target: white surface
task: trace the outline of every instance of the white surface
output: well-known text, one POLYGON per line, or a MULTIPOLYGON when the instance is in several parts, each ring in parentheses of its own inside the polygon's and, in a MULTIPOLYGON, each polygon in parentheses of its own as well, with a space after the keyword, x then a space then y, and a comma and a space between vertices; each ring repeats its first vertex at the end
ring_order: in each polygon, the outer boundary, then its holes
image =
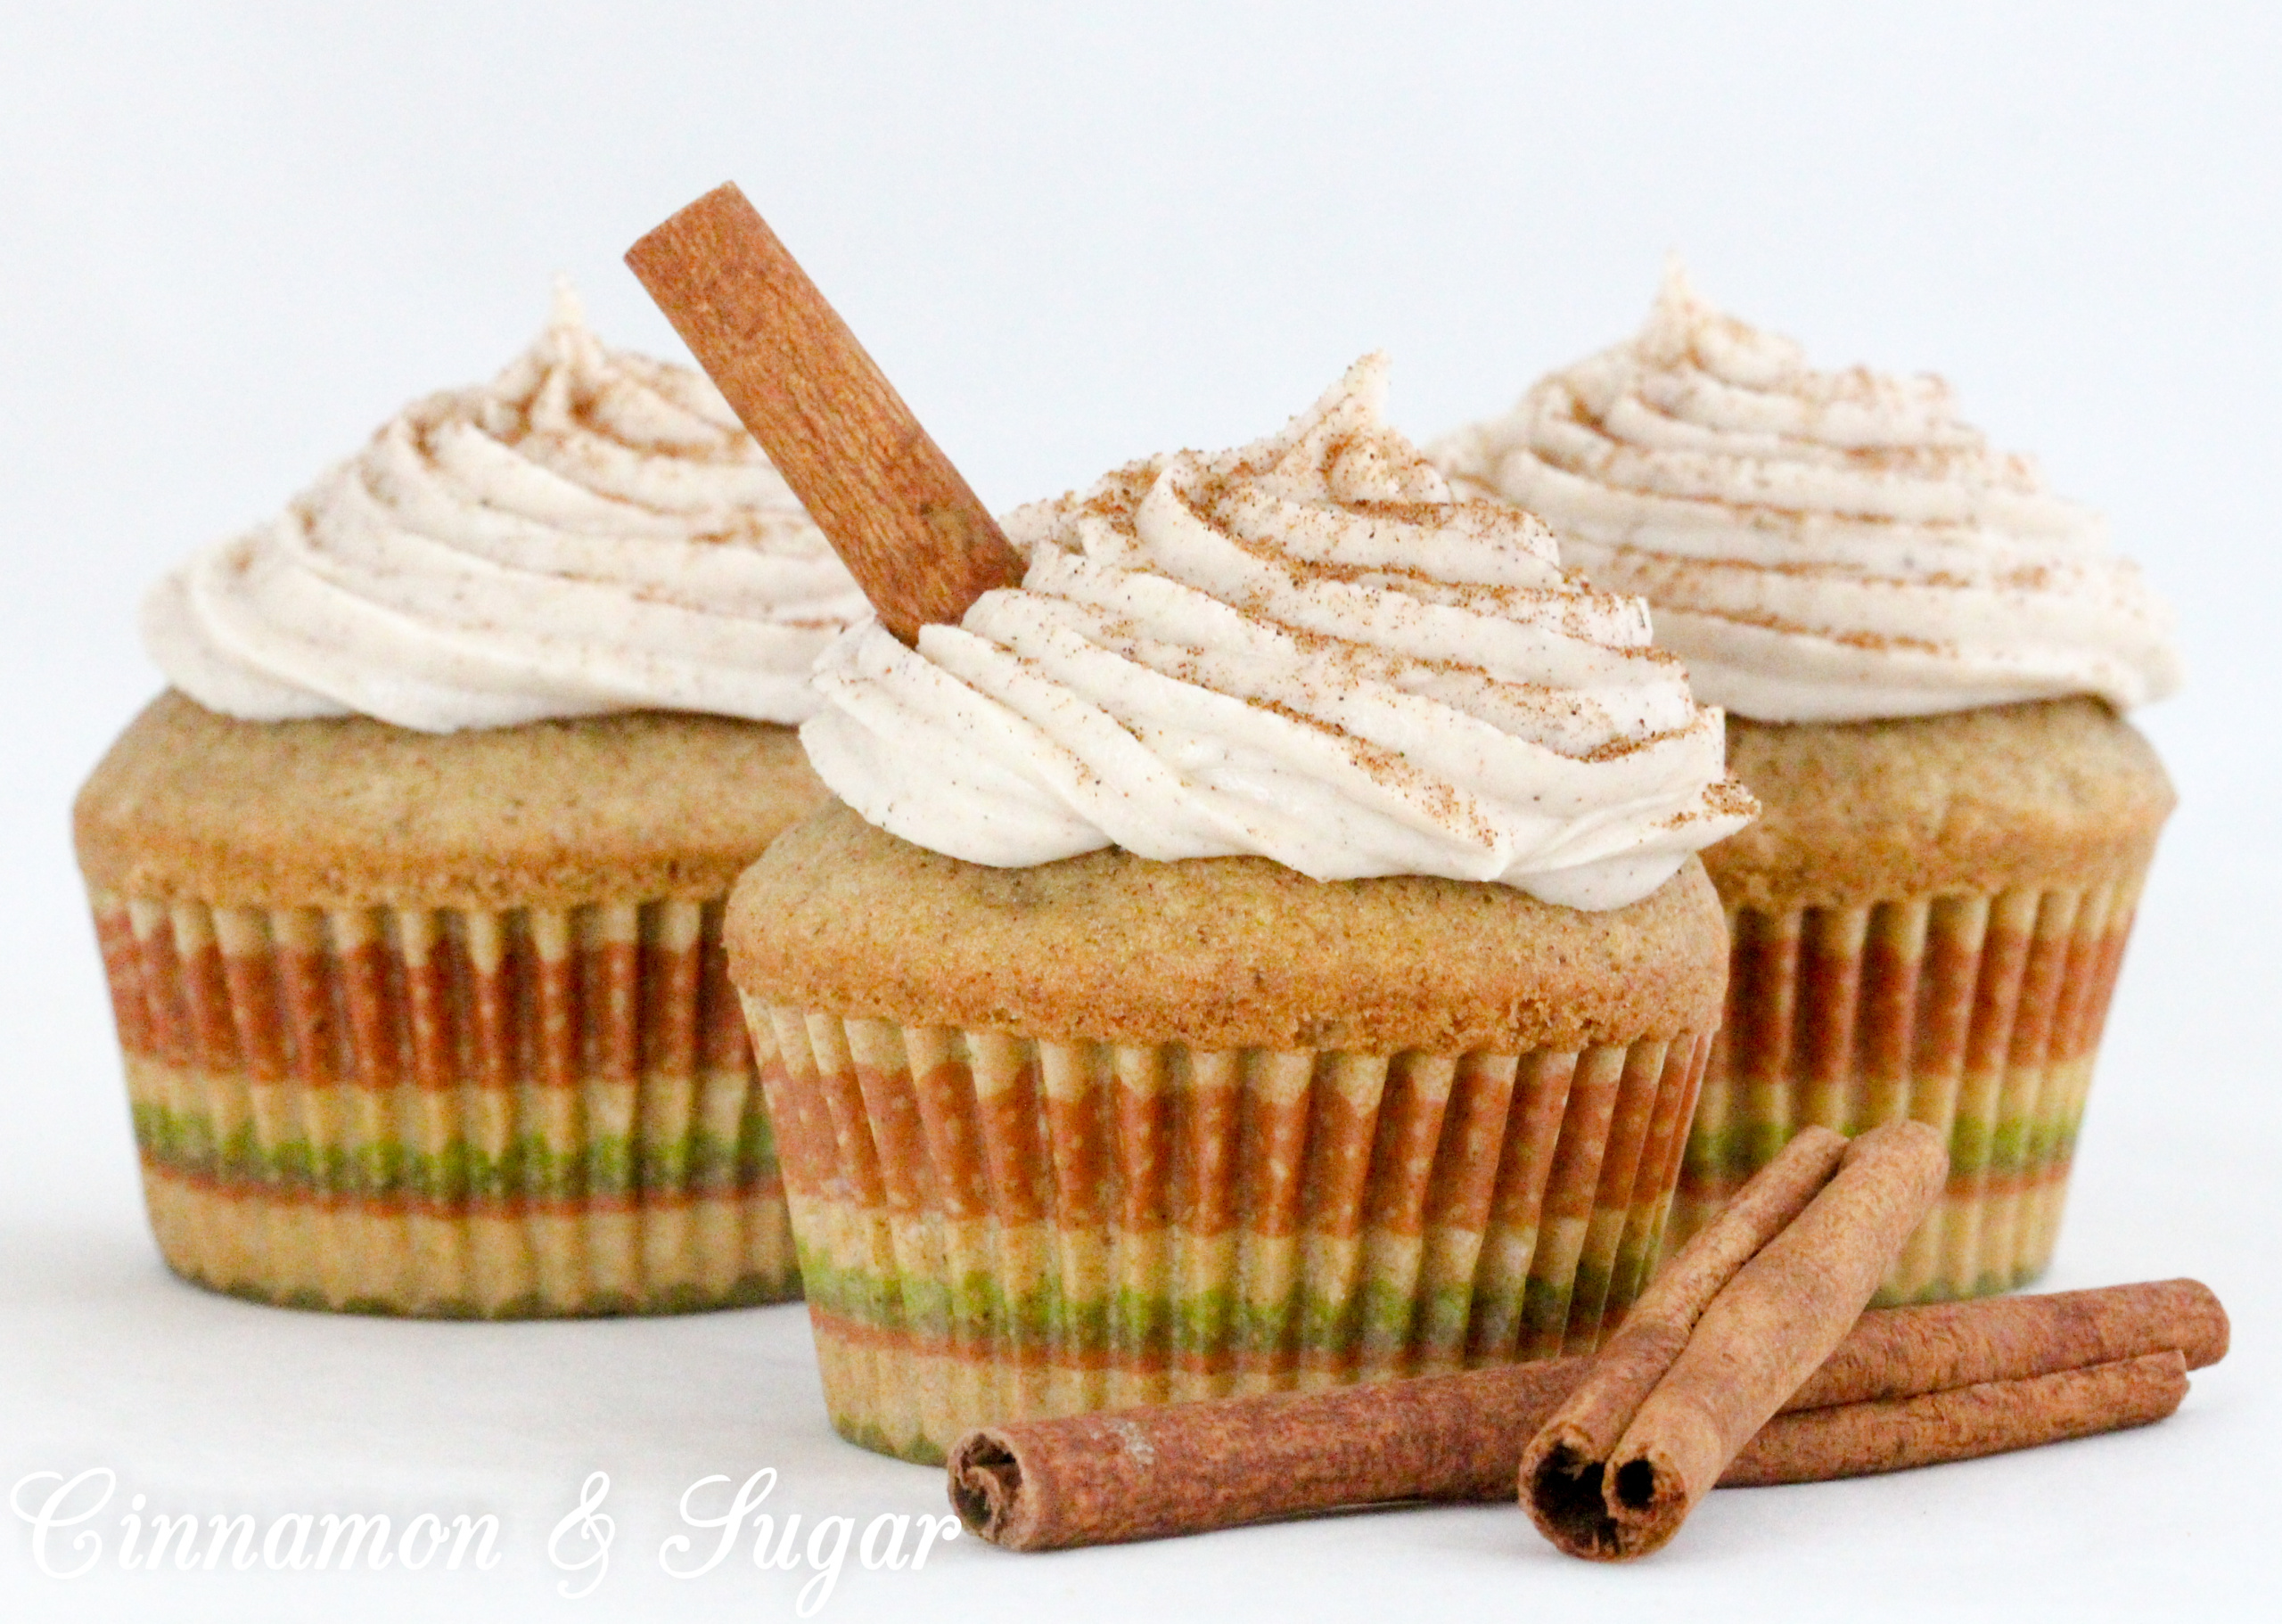
POLYGON ((2273 514, 2282 290, 2282 29, 2251 8, 1917 7, 1882 21, 1827 7, 1402 8, 1400 21, 1323 4, 1270 13, 1170 3, 1124 10, 991 8, 968 19, 840 5, 775 20, 716 8, 390 7, 367 21, 10 5, 0 57, 0 513, 8 554, 0 645, 9 709, 0 841, 13 917, 0 942, 12 1166, 0 1188, 0 1478, 108 1464, 156 1511, 497 1511, 508 1542, 491 1574, 38 1574, 18 1521, 0 1529, 0 1613, 30 1619, 789 1617, 798 1580, 735 1562, 683 1584, 656 1567, 680 1489, 703 1475, 778 1469, 777 1508, 862 1518, 939 1504, 934 1474, 866 1456, 825 1431, 797 1308, 644 1323, 503 1327, 385 1324, 271 1312, 201 1295, 163 1274, 142 1227, 122 1091, 64 828, 70 790, 156 680, 132 641, 133 602, 165 564, 275 505, 415 393, 491 373, 537 331, 552 272, 569 270, 612 342, 673 346, 617 257, 639 232, 724 176, 739 178, 994 505, 1082 483, 1131 454, 1255 435, 1367 348, 1395 352, 1394 418, 1424 436, 1503 405, 1540 371, 1633 330, 1673 245, 1718 301, 1803 340, 1818 361, 1943 369, 1999 442, 2040 452, 2058 489, 2097 505, 2180 611, 2189 689, 2146 718, 2183 791, 2114 1011, 2053 1286, 2194 1273, 2234 1310, 2237 1349, 2162 1427, 2013 1458, 1854 1484, 1717 1496, 1666 1554, 1628 1571, 1564 1562, 1504 1508, 1383 1514, 1036 1560, 953 1544, 918 1574, 847 1572, 821 1616, 1394 1617, 1611 1610, 1701 1618, 2244 1616, 2278 1573, 2278 1064, 2260 1045, 2276 998, 2281 562, 2273 514), (544 1545, 594 1469, 613 1474, 614 1565, 591 1600, 561 1601, 544 1545))

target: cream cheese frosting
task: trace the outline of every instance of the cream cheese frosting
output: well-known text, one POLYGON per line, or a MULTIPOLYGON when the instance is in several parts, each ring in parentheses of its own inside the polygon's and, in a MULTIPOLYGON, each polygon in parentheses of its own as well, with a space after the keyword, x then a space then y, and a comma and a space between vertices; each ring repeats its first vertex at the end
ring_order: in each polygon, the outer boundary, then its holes
POLYGON ((603 347, 568 287, 558 286, 551 318, 535 345, 489 384, 437 393, 413 404, 266 525, 209 548, 163 579, 144 603, 144 644, 173 685, 212 710, 255 721, 360 713, 435 733, 638 708, 679 709, 792 724, 815 711, 808 669, 833 636, 870 612, 859 590, 777 472, 707 381, 691 369, 603 347))
POLYGON ((1644 329, 1633 339, 1540 381, 1507 416, 1457 433, 1429 450, 1460 490, 1499 495, 1550 523, 1569 562, 1602 586, 1649 599, 1659 644, 1685 657, 1696 693, 1742 716, 1775 722, 1858 720, 2089 693, 2124 708, 2171 693, 2180 680, 2167 615, 2131 562, 2111 555, 2100 518, 2050 494, 2030 458, 1998 452, 1958 416, 1950 388, 1938 376, 1810 370, 1798 345, 1715 311, 1674 263, 1644 329))
POLYGON ((1118 469, 1088 491, 1015 511, 1005 527, 1028 561, 1021 587, 984 594, 956 626, 929 625, 909 649, 875 625, 855 629, 827 650, 815 674, 825 705, 801 735, 819 775, 864 817, 916 845, 990 866, 1038 865, 1113 844, 1154 860, 1260 854, 1320 880, 1416 874, 1504 882, 1565 906, 1611 909, 1653 892, 1696 850, 1747 823, 1756 804, 1725 772, 1722 718, 1694 701, 1679 662, 1652 646, 1645 605, 1564 573, 1551 533, 1535 519, 1495 501, 1454 500, 1445 478, 1383 419, 1387 362, 1370 356, 1279 434, 1217 456, 1183 451, 1118 469))

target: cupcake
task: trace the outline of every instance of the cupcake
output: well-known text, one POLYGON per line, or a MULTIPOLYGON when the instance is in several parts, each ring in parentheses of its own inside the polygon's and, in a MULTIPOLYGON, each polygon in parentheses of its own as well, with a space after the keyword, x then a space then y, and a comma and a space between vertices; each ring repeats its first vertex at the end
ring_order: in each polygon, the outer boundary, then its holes
POLYGON ((817 668, 825 709, 801 730, 812 763, 841 800, 791 829, 737 886, 727 935, 776 1122, 829 1410, 846 1437, 908 1459, 936 1460, 964 1429, 992 1420, 1412 1374, 1590 1349, 1631 1300, 1657 1243, 1720 1002, 1727 954, 1718 904, 1693 852, 1746 822, 1753 806, 1723 770, 1720 718, 1692 700, 1679 661, 1651 648, 1644 606, 1564 574, 1545 527, 1496 503, 1453 501, 1443 478, 1381 419, 1385 362, 1370 357, 1280 434, 1230 453, 1153 457, 1006 521, 1027 572, 907 648, 874 627, 839 640, 817 668))
POLYGON ((1638 336, 1537 384, 1507 417, 1454 435, 1433 453, 1459 488, 1498 493, 1548 521, 1570 559, 1600 586, 1651 600, 1658 643, 1685 657, 1696 693, 1728 709, 1729 763, 1765 806, 1757 825, 1704 856, 1734 935, 1728 1014, 1704 1085, 1668 1245, 1682 1241, 1803 1124, 1851 1133, 1903 1116, 1928 1122, 1950 1136, 1952 1182, 1884 1286, 1888 1302, 2002 1292, 2035 1277, 2051 1257, 2096 1047, 2141 884, 2173 795, 2153 750, 2120 713, 2177 686, 2167 619, 2132 564, 2111 556, 2097 517, 2050 494, 2029 458, 1991 451, 1937 377, 1810 370, 1797 345, 1714 312, 1675 266, 1638 336))
POLYGON ((144 641, 172 685, 114 743, 77 799, 74 831, 115 1005, 151 1219, 167 1263, 201 1285, 291 1306, 417 1315, 514 1316, 657 1311, 776 1300, 800 1289, 768 1123, 720 943, 725 899, 737 873, 823 796, 792 727, 813 709, 805 671, 833 636, 866 612, 860 595, 758 448, 698 373, 600 346, 565 290, 539 341, 492 382, 415 403, 268 524, 206 552, 160 584, 144 605, 144 641))

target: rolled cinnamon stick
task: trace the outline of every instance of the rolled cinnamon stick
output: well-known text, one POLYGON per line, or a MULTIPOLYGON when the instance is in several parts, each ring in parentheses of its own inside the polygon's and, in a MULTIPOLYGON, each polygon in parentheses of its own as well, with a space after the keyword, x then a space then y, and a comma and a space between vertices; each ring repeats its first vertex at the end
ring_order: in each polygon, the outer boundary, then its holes
POLYGON ((1552 1510, 1533 1516, 1582 1520, 1585 1527, 1598 1527, 1602 1471, 1634 1415, 1685 1349, 1702 1314, 1748 1262, 1803 1213, 1837 1170, 1850 1146, 1845 1136, 1810 1126, 1797 1133, 1657 1275, 1599 1352, 1592 1381, 1567 1400, 1524 1454, 1521 1467, 1524 1505, 1541 1498, 1552 1510))
POLYGON ((1783 1404, 1784 1412, 1894 1398, 2081 1368, 2176 1349, 2189 1370, 2217 1363, 2229 1350, 2229 1320, 2217 1296, 2199 1281, 2181 1278, 2073 1292, 1931 1304, 1865 1312, 1825 1363, 1783 1404))
POLYGON ((1873 1400, 1779 1414, 1768 1422, 1720 1477, 1720 1487, 1758 1487, 1870 1474, 1967 1459, 2150 1423, 2173 1414, 2188 1391, 2187 1358, 2176 1349, 2008 1381, 1991 1381, 1909 1398, 1873 1400))
MULTIPOLYGON (((1487 1502, 1511 1498, 1523 1448, 1597 1362, 1570 1358, 1311 1392, 1215 1400, 992 1426, 966 1435, 950 1454, 950 1498, 971 1530, 1013 1550, 1038 1550, 1199 1533, 1263 1520, 1399 1501, 1487 1502)), ((2082 1406, 2052 1415, 2014 1382, 2179 1349, 2188 1368, 2215 1362, 2228 1348, 2227 1317, 2211 1292, 2194 1281, 2168 1281, 2040 1296, 1874 1310, 1864 1315, 1833 1354, 1720 1479, 1722 1486, 1811 1480, 2024 1447, 2159 1417, 2129 1407, 2098 1425, 2066 1419, 2097 1415, 2082 1406), (1985 1430, 1965 1453, 1934 1453, 1938 1440, 1957 1435, 1950 1411, 1913 1412, 1888 1401, 1980 1382, 2009 1390, 1972 1402, 2004 1401, 2005 1430, 1985 1430), (1809 1401, 1828 1412, 1793 1435, 1784 1431, 1809 1401), (1907 1456, 1866 1465, 1860 1460, 1878 1448, 1907 1456)))
POLYGON ((1947 1151, 1939 1133, 1921 1122, 1900 1121, 1873 1128, 1847 1145, 1836 1172, 1799 1215, 1718 1289, 1645 1396, 1634 1400, 1642 1373, 1637 1358, 1589 1377, 1525 1449, 1518 1473, 1523 1504, 1541 1531, 1565 1552, 1596 1560, 1629 1560, 1666 1543, 1751 1438, 1832 1352, 1859 1316, 1904 1241, 1939 1193, 1947 1176, 1947 1151))
POLYGON ((981 1429, 960 1439, 948 1457, 948 1488, 953 1506, 969 1530, 1013 1550, 1040 1550, 1203 1532, 1274 1517, 1405 1499, 1482 1501, 1510 1498, 1520 1446, 1584 1376, 1592 1361, 1573 1357, 1303 1393, 1264 1395, 1011 1423, 981 1429))
POLYGON ((815 519, 879 613, 882 625, 908 644, 923 623, 955 623, 986 590, 1019 584, 1025 566, 989 513, 837 314, 735 185, 708 193, 644 236, 626 254, 627 262, 815 519))

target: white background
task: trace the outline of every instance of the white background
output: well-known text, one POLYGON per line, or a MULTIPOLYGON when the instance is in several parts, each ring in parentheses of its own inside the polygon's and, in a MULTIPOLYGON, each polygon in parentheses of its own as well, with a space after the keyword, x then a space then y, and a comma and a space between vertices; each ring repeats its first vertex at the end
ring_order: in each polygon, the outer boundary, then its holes
POLYGON ((1394 352, 1396 420, 1424 437, 1502 406, 1541 371, 1629 332, 1675 247, 1715 301, 1804 340, 1819 362, 1943 370, 1998 442, 2038 452, 2058 489, 2099 506, 2179 613, 2191 685, 2145 718, 2182 791, 2110 1025, 2054 1286, 2192 1273, 2234 1310, 2237 1349, 2160 1428, 2007 1459, 1850 1484, 1716 1496, 1664 1555, 1614 1571, 1556 1558, 1509 1508, 1397 1513, 1042 1559, 951 1545, 920 1574, 848 1572, 823 1616, 1396 1617, 1580 1611, 1694 1618, 2242 1616, 2277 1579, 2281 1110, 2274 1046, 2282 570, 2274 518, 2282 435, 2282 28, 2253 6, 1451 5, 704 6, 66 7, 0 7, 0 1480, 103 1464, 121 1476, 103 1530, 138 1491, 154 1511, 496 1510, 507 1556, 490 1575, 40 1575, 21 1521, 0 1528, 0 1610, 10 1619, 789 1617, 799 1579, 734 1562, 684 1584, 656 1565, 684 1485, 776 1466, 775 1508, 817 1515, 938 1509, 936 1474, 866 1456, 828 1433, 798 1308, 666 1321, 493 1327, 397 1324, 275 1312, 203 1295, 165 1275, 143 1229, 124 1097, 66 832, 72 789, 158 680, 131 634, 137 594, 170 561, 275 508, 413 395, 491 373, 538 330, 554 273, 571 275, 608 340, 681 353, 618 258, 635 236, 721 178, 738 178, 993 506, 1060 490, 1148 450, 1227 445, 1279 425, 1367 349, 1394 352), (591 1600, 560 1601, 545 1538, 593 1469, 612 1473, 613 1567, 591 1600))

